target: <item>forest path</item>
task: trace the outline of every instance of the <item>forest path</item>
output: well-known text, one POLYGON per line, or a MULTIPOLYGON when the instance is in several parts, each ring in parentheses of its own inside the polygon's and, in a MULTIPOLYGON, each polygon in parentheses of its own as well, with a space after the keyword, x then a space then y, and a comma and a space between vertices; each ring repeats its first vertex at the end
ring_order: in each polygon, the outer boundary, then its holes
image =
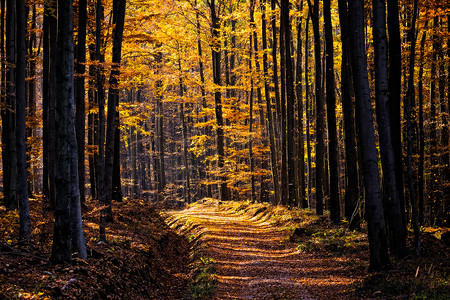
POLYGON ((187 210, 169 212, 174 218, 187 220, 196 231, 193 235, 207 246, 209 256, 214 260, 218 279, 214 299, 300 299, 333 298, 339 294, 333 291, 344 290, 349 283, 335 275, 342 270, 328 259, 314 257, 313 255, 298 251, 295 245, 288 242, 288 230, 276 227, 268 223, 254 220, 248 216, 240 215, 231 211, 220 210, 214 205, 193 206, 187 210))

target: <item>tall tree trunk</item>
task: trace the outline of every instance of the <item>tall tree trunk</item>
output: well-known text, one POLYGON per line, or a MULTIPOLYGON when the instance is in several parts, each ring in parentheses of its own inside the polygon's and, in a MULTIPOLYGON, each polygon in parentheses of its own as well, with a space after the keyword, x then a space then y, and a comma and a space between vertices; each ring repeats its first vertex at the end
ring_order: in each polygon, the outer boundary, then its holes
POLYGON ((224 129, 221 94, 219 87, 221 86, 221 66, 220 68, 221 60, 219 34, 220 26, 219 21, 219 17, 216 11, 215 0, 211 0, 210 4, 213 42, 212 45, 212 59, 213 77, 213 81, 216 86, 214 94, 215 104, 215 113, 217 126, 216 137, 218 161, 217 165, 220 173, 219 177, 219 185, 220 200, 225 201, 229 199, 226 177, 224 167, 224 158, 225 154, 224 149, 224 129))
POLYGON ((414 242, 416 254, 419 255, 421 250, 419 236, 419 226, 416 199, 416 193, 414 183, 412 164, 413 164, 412 159, 413 150, 412 137, 413 126, 412 107, 413 98, 415 97, 414 72, 416 43, 416 22, 418 11, 418 0, 414 0, 414 9, 411 29, 409 33, 411 42, 409 68, 410 72, 408 80, 408 87, 405 104, 405 108, 407 132, 407 178, 410 201, 412 208, 412 223, 414 231, 414 242))
POLYGON ((26 37, 27 21, 25 9, 25 0, 16 0, 16 13, 17 17, 16 30, 16 78, 15 82, 16 94, 16 136, 17 170, 17 178, 10 178, 17 181, 17 195, 19 207, 19 214, 20 226, 19 235, 21 240, 28 246, 32 240, 30 238, 31 232, 29 206, 27 173, 26 136, 26 75, 26 37))
POLYGON ((280 203, 280 191, 278 173, 278 165, 276 152, 275 137, 275 122, 273 119, 271 100, 269 86, 268 68, 267 45, 266 20, 265 16, 266 6, 266 1, 263 1, 261 6, 262 38, 263 62, 264 88, 265 94, 266 106, 269 134, 269 138, 271 161, 271 166, 273 183, 274 189, 275 203, 280 203))
POLYGON ((15 73, 16 72, 15 68, 16 36, 15 32, 16 16, 16 0, 7 0, 6 23, 6 61, 7 65, 6 76, 6 112, 2 124, 3 128, 4 144, 5 151, 2 153, 6 154, 3 159, 4 198, 5 206, 9 209, 16 209, 18 206, 17 191, 17 162, 16 139, 16 117, 15 113, 16 107, 16 97, 15 82, 16 78, 15 73))
MULTIPOLYGON (((424 225, 424 174, 424 163, 425 135, 424 131, 423 104, 423 89, 424 55, 426 36, 426 30, 423 30, 423 32, 420 44, 420 55, 419 62, 420 64, 418 76, 418 99, 419 105, 418 109, 419 117, 418 123, 419 131, 419 155, 418 178, 418 198, 419 224, 424 225)), ((426 21, 424 27, 427 28, 427 23, 426 21)))
MULTIPOLYGON (((163 123, 164 119, 164 113, 162 99, 162 83, 160 79, 156 83, 156 93, 155 97, 156 101, 156 139, 156 144, 158 156, 157 168, 158 188, 158 200, 161 201, 164 199, 164 192, 166 184, 165 156, 164 135, 164 127, 163 123)), ((158 71, 160 71, 162 62, 162 53, 158 51, 156 60, 158 65, 158 71)))
POLYGON ((367 58, 365 50, 364 23, 364 4, 362 0, 349 0, 350 22, 354 28, 351 32, 350 36, 351 50, 351 59, 357 110, 360 116, 358 119, 361 142, 362 168, 363 166, 366 205, 366 214, 368 225, 369 244, 370 254, 370 263, 369 270, 374 271, 379 270, 389 265, 389 258, 382 198, 378 168, 378 159, 375 144, 375 137, 370 97, 370 91, 368 79, 367 58))
POLYGON ((85 86, 85 78, 86 46, 86 32, 87 10, 87 0, 80 0, 78 4, 78 28, 77 43, 75 57, 75 71, 77 75, 75 78, 75 88, 74 93, 76 109, 75 119, 76 133, 76 137, 78 149, 78 163, 79 185, 79 190, 81 203, 84 203, 85 199, 85 86))
POLYGON ((349 222, 349 229, 353 230, 360 227, 360 216, 358 206, 358 190, 359 184, 358 179, 357 150, 355 124, 355 115, 353 101, 353 92, 352 77, 350 61, 350 46, 349 35, 350 31, 349 24, 349 14, 347 0, 338 0, 339 12, 339 17, 341 30, 342 52, 341 75, 341 85, 342 101, 344 120, 344 135, 345 157, 345 216, 349 222))
POLYGON ((248 141, 249 155, 250 166, 251 180, 251 197, 250 201, 254 202, 256 198, 255 195, 256 193, 254 169, 255 168, 254 164, 253 145, 253 120, 254 86, 254 78, 252 74, 253 66, 253 37, 250 33, 249 44, 249 57, 248 61, 250 74, 250 81, 249 104, 249 137, 248 141))
POLYGON ((187 128, 186 121, 184 113, 184 89, 182 73, 181 62, 181 57, 178 60, 179 74, 180 72, 179 78, 179 82, 180 104, 180 119, 182 126, 183 151, 184 176, 184 200, 189 204, 191 203, 190 180, 190 176, 191 170, 189 169, 188 156, 188 145, 187 128))
MULTIPOLYGON (((296 65, 295 88, 297 103, 298 125, 297 131, 298 165, 297 169, 298 177, 298 201, 299 207, 305 208, 308 206, 307 202, 307 198, 305 193, 306 187, 305 179, 304 136, 303 137, 304 123, 303 117, 304 113, 303 108, 303 103, 302 64, 303 53, 302 34, 302 25, 303 17, 298 15, 297 20, 297 56, 296 65)), ((303 12, 303 0, 301 0, 298 10, 303 12)))
POLYGON ((58 0, 58 31, 57 46, 58 50, 56 69, 57 86, 56 117, 56 132, 57 136, 56 153, 56 199, 54 215, 55 221, 52 255, 51 260, 55 263, 71 262, 72 256, 72 251, 77 252, 77 256, 86 259, 86 250, 82 226, 77 167, 77 150, 75 134, 74 113, 74 97, 73 93, 74 85, 74 58, 72 24, 72 0, 58 0))
POLYGON ((113 187, 114 155, 114 149, 116 124, 117 110, 119 103, 119 96, 118 81, 120 73, 121 54, 122 46, 123 32, 125 16, 126 0, 120 0, 113 3, 113 23, 114 27, 113 32, 113 39, 112 62, 111 72, 109 82, 108 104, 108 108, 106 128, 105 155, 105 167, 103 177, 104 175, 104 189, 100 198, 101 203, 106 206, 106 210, 103 212, 105 215, 105 221, 112 221, 112 214, 111 203, 113 187))
POLYGON ((331 18, 331 5, 330 0, 323 0, 325 40, 326 62, 326 92, 328 135, 329 171, 330 193, 329 205, 331 219, 336 225, 340 220, 340 203, 338 164, 338 155, 339 147, 337 139, 336 108, 335 82, 334 69, 334 60, 333 37, 331 18))
POLYGON ((287 122, 286 133, 289 137, 286 142, 287 150, 288 182, 287 180, 288 188, 288 204, 291 206, 297 206, 297 201, 295 184, 296 180, 296 171, 295 166, 298 158, 294 156, 295 151, 294 128, 294 103, 295 103, 293 67, 291 53, 291 27, 289 15, 289 0, 281 0, 281 22, 283 22, 284 36, 285 63, 286 93, 286 112, 287 122))
POLYGON ((311 201, 312 179, 312 165, 311 148, 310 125, 310 99, 309 76, 309 27, 310 13, 308 13, 308 17, 306 21, 305 30, 305 63, 304 61, 305 67, 305 88, 306 86, 305 95, 305 99, 306 105, 305 109, 306 113, 306 146, 307 158, 308 174, 307 178, 308 180, 307 197, 308 207, 312 206, 311 205, 311 201))
MULTIPOLYGON (((5 144, 6 140, 5 136, 6 130, 5 126, 7 122, 6 97, 5 93, 6 91, 6 64, 5 41, 5 18, 6 4, 6 0, 0 0, 0 66, 1 70, 0 91, 0 103, 1 107, 0 109, 1 113, 2 125, 2 143, 5 144)), ((3 174, 5 174, 5 167, 7 164, 7 157, 8 153, 4 145, 2 148, 2 160, 3 174)), ((7 181, 3 176, 3 194, 4 192, 7 181)))
POLYGON ((322 78, 321 47, 319 25, 319 0, 315 0, 314 6, 310 6, 312 2, 308 1, 310 8, 314 35, 315 69, 315 88, 316 110, 316 178, 315 182, 316 194, 316 215, 323 215, 324 183, 324 170, 325 162, 324 158, 325 150, 325 113, 325 105, 322 88, 322 78))
POLYGON ((389 236, 391 254, 398 258, 403 257, 406 253, 406 243, 402 219, 397 180, 395 169, 396 166, 395 161, 393 141, 391 133, 391 120, 389 114, 389 97, 388 80, 387 55, 386 51, 387 47, 386 24, 386 11, 385 0, 373 0, 373 33, 375 61, 375 88, 376 110, 379 135, 380 135, 380 143, 381 157, 384 180, 388 188, 388 197, 386 205, 386 210, 388 222, 389 236))
POLYGON ((389 95, 389 112, 391 120, 391 132, 395 163, 396 187, 400 204, 400 210, 404 232, 403 235, 406 235, 406 225, 405 204, 403 188, 403 159, 402 155, 401 124, 401 118, 400 114, 401 108, 401 71, 402 67, 401 52, 401 40, 400 33, 398 0, 389 0, 387 3, 387 11, 388 42, 389 59, 388 63, 389 67, 389 72, 388 77, 389 81, 388 85, 389 95))
POLYGON ((280 92, 279 83, 278 70, 277 47, 277 35, 276 16, 275 12, 277 0, 271 0, 271 9, 272 13, 271 17, 272 37, 272 59, 273 67, 272 69, 273 73, 273 77, 275 97, 275 102, 276 112, 274 120, 277 128, 277 135, 281 134, 281 118, 282 120, 281 111, 281 105, 280 92))

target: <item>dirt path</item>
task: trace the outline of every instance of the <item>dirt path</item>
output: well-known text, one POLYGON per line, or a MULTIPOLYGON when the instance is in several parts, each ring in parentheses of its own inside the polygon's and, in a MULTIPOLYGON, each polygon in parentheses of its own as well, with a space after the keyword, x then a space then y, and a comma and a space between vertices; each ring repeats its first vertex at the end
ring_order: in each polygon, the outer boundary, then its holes
POLYGON ((316 258, 312 255, 303 253, 296 250, 295 246, 287 241, 287 232, 264 223, 255 221, 228 211, 220 211, 214 206, 203 206, 200 208, 193 208, 179 212, 172 212, 188 219, 200 228, 202 241, 208 245, 209 253, 215 262, 218 280, 216 294, 214 299, 301 299, 348 298, 343 295, 339 296, 339 291, 343 291, 350 282, 350 278, 334 276, 342 271, 338 264, 327 259, 316 258))

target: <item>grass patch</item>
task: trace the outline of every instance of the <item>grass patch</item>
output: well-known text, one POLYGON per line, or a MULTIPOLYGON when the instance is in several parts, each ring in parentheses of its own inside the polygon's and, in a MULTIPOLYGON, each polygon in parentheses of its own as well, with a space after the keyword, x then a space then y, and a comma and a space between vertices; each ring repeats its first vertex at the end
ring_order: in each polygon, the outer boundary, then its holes
POLYGON ((214 294, 216 287, 216 281, 217 283, 215 264, 212 258, 208 257, 201 257, 195 264, 193 272, 193 279, 190 285, 191 295, 192 293, 192 299, 197 300, 210 299, 214 294))

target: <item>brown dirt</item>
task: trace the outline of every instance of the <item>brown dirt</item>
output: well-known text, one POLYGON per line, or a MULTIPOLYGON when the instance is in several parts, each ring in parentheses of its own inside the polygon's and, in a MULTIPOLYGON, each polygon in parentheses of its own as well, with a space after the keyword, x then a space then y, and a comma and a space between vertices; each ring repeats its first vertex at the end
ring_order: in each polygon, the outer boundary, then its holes
POLYGON ((278 227, 266 221, 258 221, 247 216, 230 211, 219 210, 216 205, 194 206, 186 210, 174 212, 169 212, 172 218, 188 220, 191 225, 191 235, 207 246, 209 256, 215 261, 217 277, 217 287, 214 299, 351 299, 355 296, 348 293, 353 283, 364 276, 364 271, 359 272, 349 271, 346 267, 349 262, 344 259, 320 257, 316 255, 298 251, 295 244, 288 241, 289 231, 278 227))

